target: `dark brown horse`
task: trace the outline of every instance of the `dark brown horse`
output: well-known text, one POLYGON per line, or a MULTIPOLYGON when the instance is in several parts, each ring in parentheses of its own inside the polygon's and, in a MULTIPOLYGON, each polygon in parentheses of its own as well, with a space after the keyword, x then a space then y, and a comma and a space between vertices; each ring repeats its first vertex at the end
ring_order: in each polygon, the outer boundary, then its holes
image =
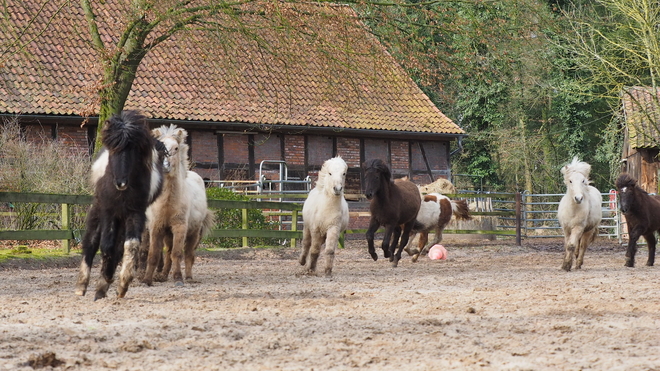
POLYGON ((630 267, 634 267, 635 257, 637 246, 637 242, 640 236, 644 236, 648 244, 648 255, 647 266, 653 266, 656 247, 656 238, 653 233, 660 230, 660 196, 651 196, 637 185, 637 181, 628 174, 621 174, 615 183, 618 190, 620 199, 620 208, 624 215, 628 226, 629 240, 626 256, 625 266, 630 267))
POLYGON ((378 258, 374 246, 374 235, 380 226, 384 226, 386 230, 382 243, 385 258, 390 258, 395 268, 398 264, 402 251, 409 241, 409 235, 415 223, 416 217, 421 205, 421 193, 415 184, 407 180, 398 179, 393 181, 389 167, 382 160, 374 159, 364 163, 363 167, 365 171, 365 196, 371 201, 370 205, 371 219, 366 235, 370 255, 376 262, 378 258), (394 253, 399 238, 401 239, 398 250, 394 253))

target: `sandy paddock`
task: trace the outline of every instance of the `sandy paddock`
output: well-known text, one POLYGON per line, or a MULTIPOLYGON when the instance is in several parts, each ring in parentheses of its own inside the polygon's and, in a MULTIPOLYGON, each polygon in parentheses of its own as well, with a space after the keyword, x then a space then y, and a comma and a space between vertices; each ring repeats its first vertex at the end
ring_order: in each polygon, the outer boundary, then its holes
MULTIPOLYGON (((84 297, 73 295, 79 257, 44 263, 6 263, 0 266, 0 370, 30 370, 34 367, 80 370, 322 370, 333 369, 396 370, 489 369, 500 370, 641 370, 660 369, 660 267, 645 267, 646 249, 639 251, 636 268, 624 268, 624 247, 602 240, 587 252, 582 271, 561 271, 562 252, 559 240, 536 240, 517 247, 511 241, 446 243, 450 259, 436 262, 424 257, 414 264, 406 256, 395 269, 383 258, 374 263, 368 255, 365 241, 354 241, 337 254, 333 279, 301 275, 296 249, 241 249, 219 252, 201 252, 193 271, 198 282, 175 288, 171 281, 149 287, 133 283, 125 299, 116 299, 114 284, 109 298, 93 302, 93 292, 84 297)), ((93 283, 100 273, 96 264, 92 272, 93 283)))

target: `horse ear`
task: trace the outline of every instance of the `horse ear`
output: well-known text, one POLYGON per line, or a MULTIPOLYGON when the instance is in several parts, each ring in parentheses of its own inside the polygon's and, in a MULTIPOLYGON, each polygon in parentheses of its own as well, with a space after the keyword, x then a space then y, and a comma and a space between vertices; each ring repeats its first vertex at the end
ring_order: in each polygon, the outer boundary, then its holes
POLYGON ((178 142, 182 144, 185 140, 187 136, 187 132, 186 130, 182 128, 178 128, 175 133, 175 137, 176 137, 178 142))
POLYGON ((566 165, 562 167, 560 171, 562 175, 566 175, 566 173, 568 169, 568 165, 566 165))
POLYGON ((162 132, 160 128, 156 128, 152 130, 152 135, 157 138, 159 138, 162 134, 162 132))

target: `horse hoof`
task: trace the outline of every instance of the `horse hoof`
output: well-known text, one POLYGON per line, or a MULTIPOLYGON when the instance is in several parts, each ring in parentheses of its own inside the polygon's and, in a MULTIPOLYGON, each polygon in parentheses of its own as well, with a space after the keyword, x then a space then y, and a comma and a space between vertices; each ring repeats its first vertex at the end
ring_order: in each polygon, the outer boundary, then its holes
POLYGON ((647 262, 646 265, 649 266, 653 266, 654 264, 654 262, 647 262))
POLYGON ((180 287, 184 286, 184 282, 182 281, 176 281, 174 285, 176 286, 174 287, 180 287))
POLYGON ((107 295, 103 292, 99 292, 97 291, 95 295, 94 301, 105 298, 106 296, 107 295))
POLYGON ((377 261, 378 259, 378 255, 375 253, 370 253, 371 256, 374 261, 377 261))
POLYGON ((626 264, 625 262, 624 266, 628 267, 632 267, 630 268, 634 267, 634 262, 632 261, 626 261, 626 264))
POLYGON ((86 290, 84 289, 76 289, 75 292, 76 295, 80 296, 84 296, 86 294, 86 290))
POLYGON ((567 272, 570 272, 571 270, 571 264, 564 263, 562 266, 562 269, 567 272))

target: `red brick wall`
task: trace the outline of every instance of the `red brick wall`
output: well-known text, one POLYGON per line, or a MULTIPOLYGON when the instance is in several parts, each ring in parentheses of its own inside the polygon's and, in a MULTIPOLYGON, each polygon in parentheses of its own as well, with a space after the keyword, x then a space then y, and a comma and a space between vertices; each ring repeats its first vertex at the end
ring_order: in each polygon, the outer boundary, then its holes
POLYGON ((255 164, 255 168, 258 172, 258 167, 261 162, 265 160, 273 160, 277 161, 282 160, 281 151, 280 135, 269 133, 267 134, 260 134, 254 135, 254 146, 255 164))
POLYGON ((218 164, 217 137, 214 133, 210 131, 188 130, 188 134, 191 140, 192 153, 190 159, 191 163, 199 162, 205 164, 218 164))
POLYGON ((349 168, 358 168, 361 166, 360 151, 360 138, 343 138, 339 137, 337 140, 337 155, 341 156, 347 164, 349 168))
POLYGON ((78 126, 68 126, 60 125, 57 129, 57 138, 65 143, 70 146, 71 146, 72 150, 77 151, 80 153, 89 153, 89 150, 87 136, 87 128, 85 127, 82 128, 78 126))
POLYGON ((391 140, 391 168, 393 174, 402 175, 406 175, 410 173, 409 150, 409 142, 405 141, 399 141, 391 140))
POLYGON ((45 140, 52 140, 52 129, 51 125, 26 125, 24 130, 26 140, 35 143, 39 143, 45 140))
POLYGON ((284 159, 288 166, 295 165, 299 165, 304 166, 305 162, 305 143, 304 136, 300 135, 285 135, 285 154, 284 159))
POLYGON ((249 156, 248 147, 248 136, 239 134, 223 134, 223 138, 224 158, 225 163, 246 164, 248 163, 249 156))

